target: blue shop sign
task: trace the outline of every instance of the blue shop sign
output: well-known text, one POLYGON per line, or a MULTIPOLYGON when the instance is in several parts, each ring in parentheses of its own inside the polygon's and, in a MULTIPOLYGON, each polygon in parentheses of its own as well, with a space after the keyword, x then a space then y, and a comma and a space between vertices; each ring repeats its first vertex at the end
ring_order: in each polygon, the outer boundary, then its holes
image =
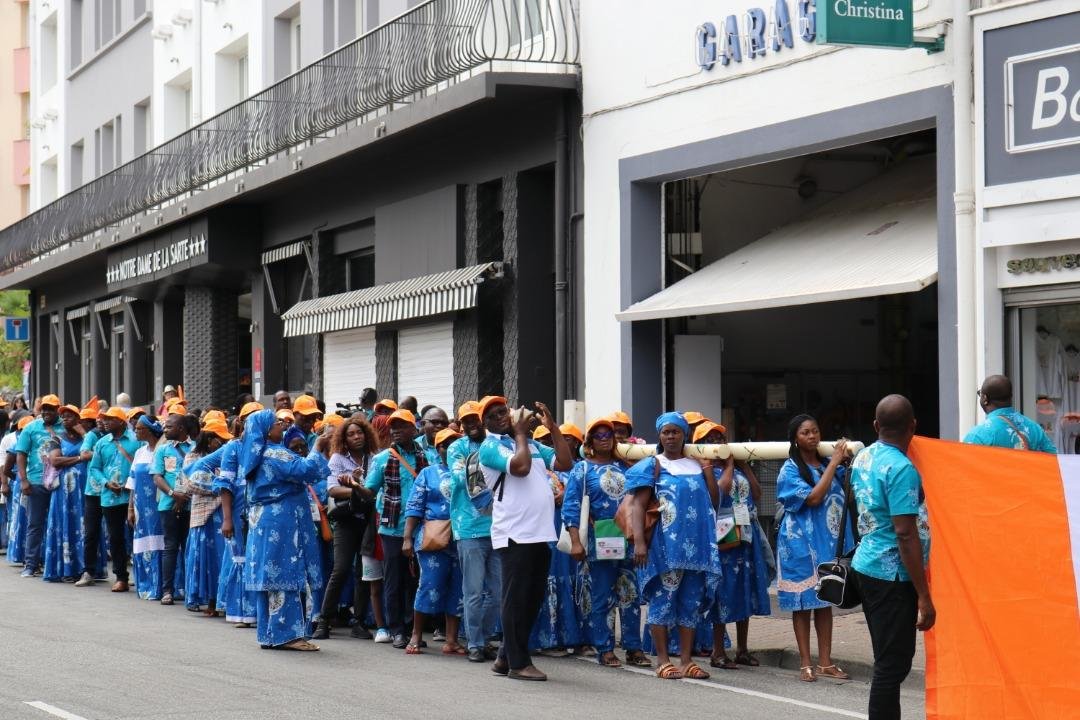
POLYGON ((733 63, 741 63, 745 57, 752 60, 766 55, 768 51, 780 52, 784 46, 793 50, 796 33, 803 42, 814 43, 817 35, 816 22, 816 0, 796 0, 796 15, 793 21, 788 0, 775 0, 768 15, 763 8, 752 8, 746 11, 741 18, 733 14, 726 17, 720 30, 711 22, 702 23, 696 30, 696 56, 699 67, 704 70, 710 70, 718 63, 725 67, 733 63))

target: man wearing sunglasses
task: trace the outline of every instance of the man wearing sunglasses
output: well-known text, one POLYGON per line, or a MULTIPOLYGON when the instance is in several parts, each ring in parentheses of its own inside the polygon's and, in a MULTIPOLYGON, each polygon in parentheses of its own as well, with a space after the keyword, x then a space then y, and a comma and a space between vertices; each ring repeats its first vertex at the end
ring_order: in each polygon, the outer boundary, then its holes
POLYGON ((1024 450, 1032 450, 1049 453, 1057 453, 1055 445, 1040 425, 1022 414, 1012 406, 1013 387, 1010 379, 1003 375, 991 375, 985 379, 978 392, 979 405, 986 415, 986 420, 972 429, 964 438, 965 443, 1024 450))

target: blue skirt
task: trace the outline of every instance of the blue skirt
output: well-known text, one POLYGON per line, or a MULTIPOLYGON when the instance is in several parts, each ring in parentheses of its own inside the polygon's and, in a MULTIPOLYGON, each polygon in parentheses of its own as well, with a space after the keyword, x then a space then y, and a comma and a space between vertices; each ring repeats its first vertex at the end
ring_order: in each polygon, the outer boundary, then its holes
POLYGON ((18 483, 12 483, 11 509, 8 526, 8 538, 7 561, 13 565, 21 565, 25 559, 25 542, 28 519, 28 513, 27 498, 18 492, 18 483))
POLYGON ((197 609, 203 606, 216 610, 216 598, 225 546, 225 540, 221 533, 221 510, 219 506, 207 519, 204 525, 189 529, 185 553, 185 605, 191 609, 197 609))
POLYGON ((83 571, 83 551, 82 500, 75 473, 61 472, 59 487, 51 494, 44 539, 43 562, 43 580, 53 582, 57 582, 63 579, 78 579, 83 571))
POLYGON ((567 554, 557 550, 554 543, 549 543, 552 554, 544 600, 539 614, 531 632, 529 645, 531 649, 579 647, 587 642, 587 620, 579 608, 578 593, 584 586, 580 565, 567 554))
POLYGON ((754 524, 754 541, 720 553, 723 572, 720 583, 717 588, 713 607, 710 611, 710 620, 719 623, 730 623, 749 619, 753 615, 767 616, 771 614, 771 605, 768 593, 768 567, 764 559, 759 532, 754 524))

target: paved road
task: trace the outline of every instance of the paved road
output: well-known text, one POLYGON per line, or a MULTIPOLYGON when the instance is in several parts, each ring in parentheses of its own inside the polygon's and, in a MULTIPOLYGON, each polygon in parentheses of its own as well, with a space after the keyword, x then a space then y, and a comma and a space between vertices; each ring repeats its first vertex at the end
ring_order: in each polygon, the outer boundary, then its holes
MULTIPOLYGON (((433 654, 417 657, 366 641, 353 640, 340 630, 317 654, 259 650, 252 630, 238 630, 225 623, 186 612, 182 606, 164 607, 128 596, 111 595, 104 583, 88 590, 21 578, 0 559, 0 718, 6 720, 63 717, 74 720, 198 718, 202 720, 265 720, 281 718, 399 718, 407 716, 483 719, 555 717, 570 718, 658 717, 675 711, 684 718, 736 717, 742 720, 774 720, 779 716, 814 719, 865 717, 866 684, 798 683, 790 671, 768 668, 716 671, 711 681, 658 681, 646 672, 605 669, 580 659, 537 659, 550 678, 548 683, 527 683, 494 676, 487 666, 433 654)), ((922 693, 905 690, 905 718, 923 717, 922 693)))

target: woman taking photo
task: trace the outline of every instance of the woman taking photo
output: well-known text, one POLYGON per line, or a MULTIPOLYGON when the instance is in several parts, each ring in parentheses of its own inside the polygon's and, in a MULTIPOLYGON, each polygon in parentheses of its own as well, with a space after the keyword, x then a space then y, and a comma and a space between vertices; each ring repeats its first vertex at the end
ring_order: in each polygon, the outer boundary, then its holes
MULTIPOLYGON (((736 669, 738 665, 759 666, 759 662, 748 650, 749 619, 753 615, 767 616, 772 612, 767 590, 770 580, 763 548, 763 536, 755 521, 761 490, 756 476, 746 461, 735 461, 732 455, 725 460, 715 460, 706 464, 716 478, 720 495, 720 510, 732 517, 739 533, 739 542, 736 546, 725 545, 720 548, 722 575, 709 615, 713 631, 713 648, 709 665, 724 669, 736 669), (725 624, 736 623, 737 646, 734 660, 728 657, 724 649, 725 624)), ((707 420, 699 425, 694 435, 695 443, 714 444, 727 444, 726 427, 707 420)))
POLYGON ((692 660, 695 627, 710 601, 720 578, 721 569, 716 540, 716 516, 714 508, 720 496, 714 476, 703 474, 700 463, 683 455, 689 427, 679 412, 667 412, 657 418, 656 427, 660 440, 656 456, 638 462, 626 475, 626 492, 633 492, 635 505, 632 517, 634 556, 641 599, 649 605, 646 621, 649 625, 658 661, 656 676, 662 679, 707 679, 710 675, 692 660), (677 626, 681 667, 677 668, 670 662, 668 650, 669 626, 677 626), (659 516, 650 541, 646 539, 645 520, 650 500, 657 499, 659 516))
POLYGON ((87 466, 80 456, 80 450, 83 439, 82 429, 79 423, 79 408, 68 404, 59 409, 63 432, 55 435, 49 448, 49 464, 57 471, 58 483, 50 498, 43 552, 43 580, 52 582, 61 581, 74 582, 81 576, 83 568, 82 509, 82 492, 87 466))
MULTIPOLYGON (((777 498, 783 509, 777 537, 778 601, 781 610, 792 612, 793 625, 800 656, 800 681, 813 682, 819 676, 847 680, 850 676, 833 663, 831 658, 832 624, 832 607, 816 598, 817 565, 835 558, 845 498, 843 482, 846 468, 842 463, 847 459, 846 440, 837 441, 834 453, 826 465, 819 456, 820 430, 815 418, 805 414, 794 417, 788 428, 789 457, 780 470, 777 481, 777 498), (811 663, 810 646, 811 613, 818 641, 818 662, 816 674, 811 663)), ((844 551, 850 550, 852 533, 848 532, 844 551)))
POLYGON ((259 644, 264 648, 312 651, 320 649, 306 640, 309 617, 315 611, 309 601, 305 607, 305 596, 309 589, 321 587, 319 548, 310 510, 308 486, 327 476, 328 468, 325 460, 317 453, 301 459, 281 445, 284 427, 271 410, 261 410, 248 417, 239 454, 238 480, 246 481, 249 504, 249 527, 244 574, 245 587, 257 593, 257 631, 259 644))
POLYGON ((329 473, 326 480, 329 496, 334 502, 329 516, 333 522, 333 564, 322 605, 322 613, 313 635, 314 639, 325 639, 330 637, 330 619, 336 615, 343 588, 349 576, 350 570, 354 570, 353 607, 357 619, 350 634, 355 638, 371 639, 371 634, 363 624, 363 610, 366 606, 365 597, 370 591, 367 583, 360 582, 363 575, 361 548, 365 532, 374 512, 374 507, 357 488, 362 488, 371 456, 377 451, 377 442, 374 432, 363 413, 356 413, 335 429, 330 441, 329 473))
MULTIPOLYGON (((589 595, 582 597, 582 611, 585 615, 589 639, 596 649, 598 662, 606 667, 619 667, 621 663, 614 653, 615 642, 613 628, 608 623, 609 614, 618 608, 623 642, 627 664, 640 667, 652 667, 642 650, 640 613, 633 562, 623 537, 621 559, 597 559, 596 523, 612 522, 619 506, 626 494, 625 477, 626 465, 614 455, 615 439, 613 421, 602 417, 592 421, 587 427, 583 444, 585 458, 569 472, 562 508, 562 518, 571 539, 570 557, 580 563, 584 562, 590 580, 589 595), (588 548, 581 542, 581 506, 587 495, 589 506, 588 548)), ((605 542, 609 547, 613 543, 609 537, 605 542)))

